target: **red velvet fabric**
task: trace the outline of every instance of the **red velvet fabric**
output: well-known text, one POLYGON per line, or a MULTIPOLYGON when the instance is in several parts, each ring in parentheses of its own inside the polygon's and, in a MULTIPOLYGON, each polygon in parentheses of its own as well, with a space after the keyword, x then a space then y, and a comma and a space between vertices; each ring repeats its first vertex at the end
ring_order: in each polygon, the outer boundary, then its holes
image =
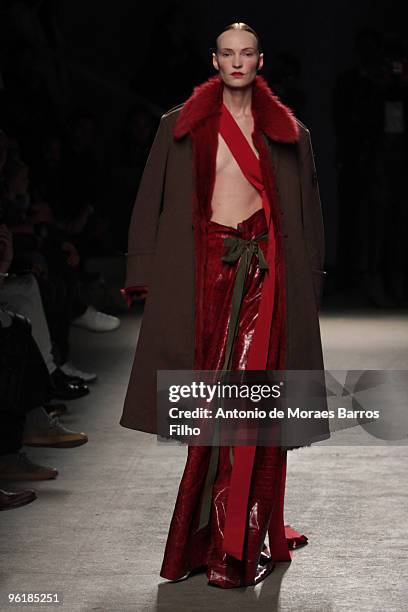
MULTIPOLYGON (((244 554, 242 560, 236 559, 224 551, 224 536, 226 516, 232 469, 229 456, 229 447, 221 447, 217 474, 213 489, 210 524, 198 531, 202 494, 211 451, 210 446, 189 446, 187 460, 178 493, 167 541, 160 575, 171 580, 178 580, 196 568, 203 567, 206 571, 210 583, 225 588, 230 588, 254 584, 272 570, 274 561, 290 561, 289 548, 307 541, 295 531, 286 537, 283 519, 283 505, 285 480, 286 452, 278 448, 256 447, 246 519, 244 554), (270 560, 263 566, 258 565, 268 527, 270 543, 270 560)), ((260 209, 240 224, 237 229, 211 221, 207 221, 205 278, 204 289, 205 301, 198 315, 203 333, 199 340, 198 353, 203 356, 198 369, 221 369, 224 359, 232 293, 237 265, 222 262, 221 257, 224 253, 224 238, 234 234, 248 240, 265 231, 267 226, 264 210, 260 209)), ((259 306, 262 294, 263 272, 259 271, 257 259, 253 257, 247 277, 237 336, 233 350, 232 369, 246 369, 249 350, 259 314, 259 306)), ((267 242, 261 243, 261 247, 266 254, 267 242)))

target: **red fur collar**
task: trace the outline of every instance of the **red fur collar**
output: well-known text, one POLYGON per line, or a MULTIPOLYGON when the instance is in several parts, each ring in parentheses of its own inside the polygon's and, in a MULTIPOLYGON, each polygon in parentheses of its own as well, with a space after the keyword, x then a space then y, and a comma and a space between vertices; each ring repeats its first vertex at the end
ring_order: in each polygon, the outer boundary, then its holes
MULTIPOLYGON (((299 137, 299 128, 295 117, 292 111, 280 101, 278 97, 272 91, 263 77, 257 75, 253 84, 252 111, 254 118, 255 127, 261 130, 272 140, 288 143, 296 142, 299 137)), ((223 81, 219 75, 215 75, 203 83, 195 87, 192 94, 183 105, 173 129, 174 139, 179 139, 190 133, 201 123, 211 116, 219 114, 221 110, 223 87, 223 81)))

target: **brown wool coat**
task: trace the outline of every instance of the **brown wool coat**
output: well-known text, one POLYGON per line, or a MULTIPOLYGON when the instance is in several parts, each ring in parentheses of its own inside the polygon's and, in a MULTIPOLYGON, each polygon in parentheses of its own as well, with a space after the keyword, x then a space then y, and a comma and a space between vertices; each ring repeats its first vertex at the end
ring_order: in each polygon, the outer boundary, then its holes
MULTIPOLYGON (((195 194, 197 161, 192 134, 180 131, 180 116, 187 103, 163 114, 140 184, 130 224, 125 287, 145 285, 149 288, 140 333, 120 424, 125 427, 156 434, 156 370, 185 370, 193 369, 195 338, 195 234, 192 202, 195 194)), ((285 141, 280 131, 272 129, 270 123, 287 120, 274 111, 290 113, 271 92, 259 75, 255 84, 258 92, 254 134, 263 139, 267 146, 266 167, 275 173, 285 257, 287 326, 286 369, 319 370, 324 369, 318 314, 324 279, 324 227, 315 165, 309 130, 297 119, 298 135, 295 142, 285 141)), ((327 423, 320 423, 315 433, 326 437, 327 423)), ((204 98, 208 108, 209 100, 201 94, 202 85, 193 93, 198 100, 204 98)), ((218 97, 208 123, 215 119, 220 101, 218 97)), ((194 118, 198 126, 203 117, 199 116, 194 118)))

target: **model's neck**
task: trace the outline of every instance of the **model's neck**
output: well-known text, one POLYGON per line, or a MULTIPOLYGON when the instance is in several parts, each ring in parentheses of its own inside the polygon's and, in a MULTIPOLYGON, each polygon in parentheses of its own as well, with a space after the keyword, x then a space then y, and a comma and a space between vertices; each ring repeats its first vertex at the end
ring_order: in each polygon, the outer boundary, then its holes
POLYGON ((252 115, 251 109, 252 103, 252 84, 247 87, 240 89, 230 88, 224 84, 223 93, 223 102, 230 112, 235 118, 238 118, 252 115))

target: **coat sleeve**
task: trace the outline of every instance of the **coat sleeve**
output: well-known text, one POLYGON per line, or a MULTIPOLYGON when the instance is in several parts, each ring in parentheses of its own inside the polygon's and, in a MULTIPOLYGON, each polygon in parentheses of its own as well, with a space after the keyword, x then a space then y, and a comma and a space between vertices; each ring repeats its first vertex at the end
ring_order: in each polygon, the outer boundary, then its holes
POLYGON ((300 167, 300 175, 302 199, 302 208, 303 230, 313 276, 313 283, 317 306, 320 308, 324 282, 327 273, 324 269, 325 257, 325 240, 323 218, 317 175, 309 129, 304 128, 304 132, 300 140, 300 155, 299 159, 300 167))
POLYGON ((128 246, 126 272, 125 289, 142 286, 147 288, 155 252, 157 228, 162 205, 163 193, 170 139, 169 130, 163 115, 161 120, 147 160, 138 190, 131 217, 128 236, 128 246))

